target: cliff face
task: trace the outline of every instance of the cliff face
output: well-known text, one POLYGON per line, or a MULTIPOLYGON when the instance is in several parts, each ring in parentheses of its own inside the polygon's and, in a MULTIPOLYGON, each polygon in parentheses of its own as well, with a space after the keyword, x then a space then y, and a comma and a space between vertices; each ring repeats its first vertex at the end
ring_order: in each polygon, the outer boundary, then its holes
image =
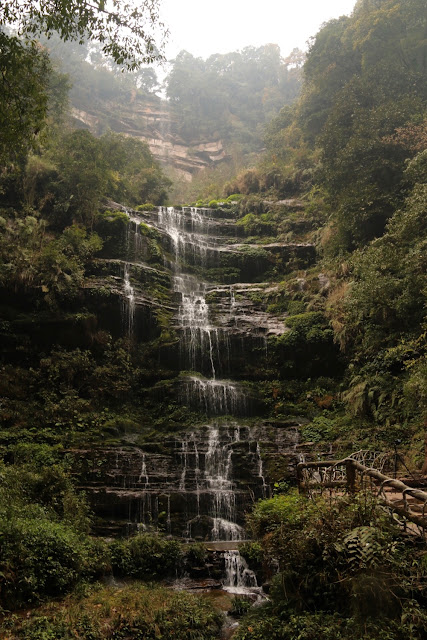
POLYGON ((227 157, 222 141, 214 136, 210 139, 197 140, 189 144, 177 135, 172 133, 175 129, 174 116, 171 112, 167 102, 159 99, 155 102, 151 99, 144 100, 140 97, 131 96, 126 104, 119 104, 109 101, 90 109, 74 105, 72 111, 73 124, 78 127, 87 128, 93 133, 98 134, 108 129, 121 134, 134 137, 146 142, 154 156, 162 165, 171 167, 187 181, 191 181, 193 174, 207 167, 215 166, 227 157))
MULTIPOLYGON (((241 223, 238 206, 229 202, 217 208, 161 207, 148 211, 133 211, 110 201, 95 223, 104 243, 101 252, 87 262, 84 280, 66 307, 39 314, 32 299, 2 301, 8 310, 9 360, 20 361, 26 398, 12 388, 16 376, 10 377, 6 394, 13 396, 6 419, 27 438, 30 430, 39 427, 37 436, 64 446, 78 485, 85 491, 97 517, 96 531, 112 534, 139 528, 159 528, 181 537, 216 540, 244 539, 244 516, 253 500, 270 495, 273 484, 293 476, 301 451, 298 428, 308 422, 304 409, 316 402, 308 395, 304 379, 326 374, 336 365, 330 333, 319 311, 307 310, 299 299, 286 300, 292 289, 302 294, 310 278, 319 291, 327 285, 312 269, 316 260, 316 248, 303 237, 271 242, 271 236, 253 237, 241 223)), ((289 208, 288 223, 299 229, 299 215, 289 208)))
MULTIPOLYGON (((245 513, 254 499, 269 496, 274 482, 294 474, 299 457, 299 426, 305 419, 296 417, 287 421, 267 420, 261 382, 273 376, 276 355, 269 351, 269 340, 278 340, 289 331, 285 315, 268 308, 267 295, 279 294, 277 283, 271 282, 273 269, 289 270, 296 258, 307 268, 315 261, 314 245, 293 243, 246 244, 242 227, 236 224, 236 213, 229 209, 210 209, 161 207, 149 212, 126 211, 128 221, 121 238, 104 247, 106 256, 93 262, 86 286, 86 306, 96 313, 98 327, 116 337, 127 336, 132 353, 147 347, 152 350, 151 386, 138 390, 138 398, 146 407, 165 404, 182 408, 181 423, 167 424, 167 432, 159 432, 150 425, 127 430, 122 435, 122 446, 69 451, 78 483, 87 494, 97 517, 97 531, 109 535, 140 528, 157 527, 179 537, 215 540, 236 540, 244 538, 245 513), (157 371, 168 371, 167 378, 156 382, 157 371)), ((121 206, 109 203, 110 208, 121 206)))

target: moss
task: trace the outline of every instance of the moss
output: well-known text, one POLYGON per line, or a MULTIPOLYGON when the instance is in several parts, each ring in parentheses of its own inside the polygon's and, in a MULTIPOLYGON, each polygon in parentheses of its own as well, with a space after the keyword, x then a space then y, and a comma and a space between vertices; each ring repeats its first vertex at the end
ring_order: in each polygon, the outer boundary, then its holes
POLYGON ((145 204, 138 205, 135 210, 139 212, 148 211, 153 211, 157 210, 157 208, 154 204, 150 203, 143 203, 145 204))
POLYGON ((129 219, 128 215, 124 212, 120 210, 116 210, 112 211, 107 209, 103 212, 99 212, 96 220, 96 224, 101 223, 108 225, 114 225, 115 228, 125 228, 129 223, 129 219))
POLYGON ((233 194, 232 194, 227 197, 225 202, 230 203, 239 202, 244 198, 243 194, 237 193, 233 194))
POLYGON ((163 262, 163 253, 161 248, 156 240, 150 237, 148 241, 149 255, 149 263, 154 263, 158 264, 163 262))
POLYGON ((140 231, 141 235, 155 240, 159 240, 161 236, 160 237, 160 233, 157 230, 143 222, 140 222, 139 227, 138 227, 140 231))

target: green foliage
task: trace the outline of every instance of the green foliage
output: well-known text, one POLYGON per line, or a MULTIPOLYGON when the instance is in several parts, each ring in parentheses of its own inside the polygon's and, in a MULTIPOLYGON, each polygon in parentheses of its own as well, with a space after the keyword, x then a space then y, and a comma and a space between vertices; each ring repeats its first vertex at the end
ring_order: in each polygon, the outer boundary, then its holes
POLYGON ((146 204, 141 204, 136 206, 136 211, 152 211, 156 209, 156 207, 154 204, 150 203, 144 203, 146 204))
POLYGON ((2 524, 0 536, 2 540, 0 562, 2 577, 2 597, 6 605, 18 606, 30 602, 34 602, 45 596, 57 596, 65 593, 73 587, 89 563, 90 549, 82 543, 74 531, 63 524, 51 521, 39 514, 37 518, 17 518, 2 524))
POLYGON ((423 639, 425 615, 424 609, 426 594, 423 552, 414 555, 411 545, 406 546, 397 536, 373 497, 362 493, 353 498, 336 498, 332 501, 320 499, 310 501, 292 494, 258 502, 248 520, 252 533, 257 536, 262 547, 263 563, 279 564, 279 572, 272 580, 269 603, 251 612, 242 622, 236 637, 240 639, 276 637, 285 640, 299 638, 349 639, 355 637, 375 640, 379 638, 401 640, 408 634, 416 640, 423 639))
POLYGON ((110 197, 115 200, 132 206, 142 202, 146 203, 143 210, 151 210, 155 209, 152 202, 156 205, 164 204, 171 181, 165 176, 158 163, 153 157, 146 142, 130 137, 110 132, 103 135, 100 140, 100 147, 104 156, 108 161, 108 181, 103 195, 110 197))
POLYGON ((56 184, 56 196, 67 206, 66 211, 68 218, 73 217, 91 227, 98 212, 98 207, 102 197, 106 196, 125 204, 133 205, 152 198, 156 204, 162 204, 171 183, 164 175, 158 164, 154 159, 146 143, 135 139, 112 133, 105 134, 100 138, 96 138, 87 131, 80 130, 64 135, 49 154, 57 167, 59 174, 56 184))
POLYGON ((14 450, 15 465, 0 466, 0 599, 2 606, 14 608, 46 598, 63 594, 75 586, 78 580, 100 574, 109 566, 105 546, 100 542, 92 542, 87 536, 89 525, 88 509, 84 498, 76 493, 69 477, 62 466, 57 463, 52 464, 56 459, 55 452, 45 446, 20 443, 14 450))
POLYGON ((419 17, 425 8, 423 0, 411 0, 407 2, 389 0, 379 5, 366 4, 349 19, 345 18, 329 23, 318 35, 312 47, 305 67, 308 83, 308 91, 301 110, 300 120, 309 135, 314 135, 322 149, 322 178, 337 209, 336 219, 338 228, 350 247, 360 245, 382 233, 385 223, 405 193, 403 175, 405 158, 412 157, 414 152, 408 145, 390 144, 390 136, 399 127, 419 122, 425 109, 425 42, 418 41, 418 56, 414 45, 422 30, 419 17), (310 112, 314 114, 315 127, 309 117, 310 112), (400 43, 399 53, 395 45, 397 39, 400 43))
POLYGON ((239 143, 244 151, 259 150, 262 144, 262 134, 261 125, 280 109, 283 104, 292 102, 300 90, 302 53, 295 50, 287 60, 281 59, 278 45, 269 44, 259 48, 247 47, 241 51, 222 55, 216 54, 209 57, 206 61, 195 57, 183 50, 173 62, 172 70, 167 79, 167 91, 170 102, 176 114, 177 132, 188 142, 201 139, 206 132, 217 131, 220 137, 239 143))
POLYGON ((242 596, 235 596, 232 601, 230 612, 229 612, 232 617, 238 618, 246 614, 251 607, 251 602, 246 598, 242 596))
POLYGON ((274 350, 275 360, 285 375, 304 376, 313 376, 320 375, 326 371, 330 372, 335 376, 340 367, 333 344, 333 331, 322 312, 308 312, 286 317, 286 326, 290 329, 273 341, 271 345, 274 350))
POLYGON ((272 530, 276 530, 282 524, 286 523, 286 526, 295 530, 299 528, 310 513, 310 504, 303 498, 294 493, 286 495, 276 495, 272 498, 267 500, 259 501, 249 517, 249 524, 252 532, 256 538, 262 537, 263 535, 272 530), (306 514, 302 506, 307 508, 306 514))
POLYGON ((129 138, 119 134, 107 133, 98 139, 86 130, 58 132, 49 141, 41 157, 31 156, 23 174, 22 183, 15 181, 8 185, 12 192, 7 199, 20 197, 27 205, 41 212, 52 228, 59 231, 77 221, 91 229, 96 221, 102 200, 106 197, 128 205, 134 205, 142 201, 152 200, 157 204, 162 204, 165 200, 170 183, 153 157, 146 143, 133 138, 129 138))
POLYGON ((82 0, 64 0, 54 3, 50 0, 42 0, 39 4, 29 0, 22 2, 11 0, 8 4, 0 8, 0 26, 16 25, 24 36, 31 39, 36 35, 42 33, 49 37, 57 31, 62 40, 84 41, 87 37, 101 43, 103 53, 107 56, 111 56, 116 63, 132 70, 143 63, 147 63, 162 59, 155 44, 154 27, 163 26, 159 19, 157 0, 145 1, 135 8, 121 2, 107 9, 102 3, 93 8, 82 0), (77 14, 80 20, 74 19, 77 14))
POLYGON ((424 284, 426 231, 425 220, 426 185, 417 183, 408 199, 405 208, 396 212, 390 220, 385 234, 365 249, 355 252, 351 262, 353 282, 343 297, 330 306, 330 313, 336 336, 342 347, 352 358, 348 387, 343 397, 354 415, 372 415, 376 421, 389 423, 406 420, 414 411, 411 389, 419 399, 419 409, 421 416, 426 406, 421 389, 423 377, 423 361, 425 354, 425 288, 424 284))
POLYGON ((133 577, 141 579, 148 579, 163 578, 170 575, 174 575, 182 560, 182 551, 178 542, 174 540, 167 540, 156 535, 142 534, 126 540, 114 542, 111 546, 111 557, 112 567, 116 575, 133 577))
POLYGON ((205 544, 201 543, 194 543, 184 548, 185 558, 186 564, 190 566, 199 566, 203 565, 206 561, 207 557, 207 549, 205 544))
POLYGON ((242 218, 237 221, 237 225, 244 227, 246 235, 254 236, 255 235, 273 235, 274 229, 275 231, 275 226, 270 219, 270 216, 267 214, 262 214, 259 216, 257 216, 252 213, 248 213, 242 218))
POLYGON ((226 202, 229 203, 239 202, 243 197, 243 194, 231 194, 226 198, 226 202))
POLYGON ((66 640, 126 640, 130 638, 149 640, 175 637, 183 640, 216 640, 219 636, 223 618, 207 600, 184 592, 180 593, 154 586, 147 587, 139 584, 131 584, 118 589, 108 588, 99 586, 91 589, 82 596, 69 596, 65 601, 49 605, 29 613, 27 617, 8 616, 1 625, 0 629, 8 640, 55 640, 59 638, 66 640))
POLYGON ((76 225, 66 228, 60 236, 56 238, 46 232, 46 222, 30 215, 23 218, 13 217, 3 218, 3 233, 0 239, 0 285, 6 290, 30 294, 36 300, 44 299, 50 306, 55 307, 60 300, 75 297, 83 281, 85 264, 102 246, 100 238, 94 233, 88 234, 86 230, 76 225))
POLYGON ((335 440, 340 430, 335 423, 334 420, 325 416, 315 416, 309 424, 303 426, 301 430, 304 440, 312 442, 330 442, 335 440))
MULTIPOLYGON (((4 166, 14 162, 21 161, 28 151, 35 146, 37 135, 45 125, 48 106, 48 91, 51 68, 48 56, 34 43, 26 46, 15 37, 8 36, 4 31, 0 30, 0 166, 4 166)), ((4 9, 0 7, 0 17, 4 9)))

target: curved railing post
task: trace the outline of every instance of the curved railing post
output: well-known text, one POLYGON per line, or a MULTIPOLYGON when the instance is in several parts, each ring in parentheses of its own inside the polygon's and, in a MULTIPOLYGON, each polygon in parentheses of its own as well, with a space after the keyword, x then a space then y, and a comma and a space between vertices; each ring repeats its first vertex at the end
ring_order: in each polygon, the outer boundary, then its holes
POLYGON ((352 494, 356 492, 356 470, 354 465, 354 461, 351 459, 347 459, 345 462, 346 470, 347 491, 352 494))

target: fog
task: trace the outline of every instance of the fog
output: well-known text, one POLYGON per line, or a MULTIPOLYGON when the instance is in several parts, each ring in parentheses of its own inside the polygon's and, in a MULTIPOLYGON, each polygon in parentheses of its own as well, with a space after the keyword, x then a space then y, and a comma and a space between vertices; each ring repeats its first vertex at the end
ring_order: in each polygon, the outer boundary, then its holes
POLYGON ((286 55, 295 47, 306 49, 309 38, 315 35, 323 23, 331 19, 350 14, 354 8, 355 0, 300 0, 296 2, 273 0, 263 0, 263 2, 249 3, 245 0, 217 0, 211 3, 194 0, 162 0, 162 17, 170 32, 169 40, 165 50, 167 58, 173 58, 180 50, 185 49, 194 55, 205 58, 214 53, 225 53, 238 50, 250 45, 259 46, 268 43, 274 43, 280 46, 282 55, 286 55))

